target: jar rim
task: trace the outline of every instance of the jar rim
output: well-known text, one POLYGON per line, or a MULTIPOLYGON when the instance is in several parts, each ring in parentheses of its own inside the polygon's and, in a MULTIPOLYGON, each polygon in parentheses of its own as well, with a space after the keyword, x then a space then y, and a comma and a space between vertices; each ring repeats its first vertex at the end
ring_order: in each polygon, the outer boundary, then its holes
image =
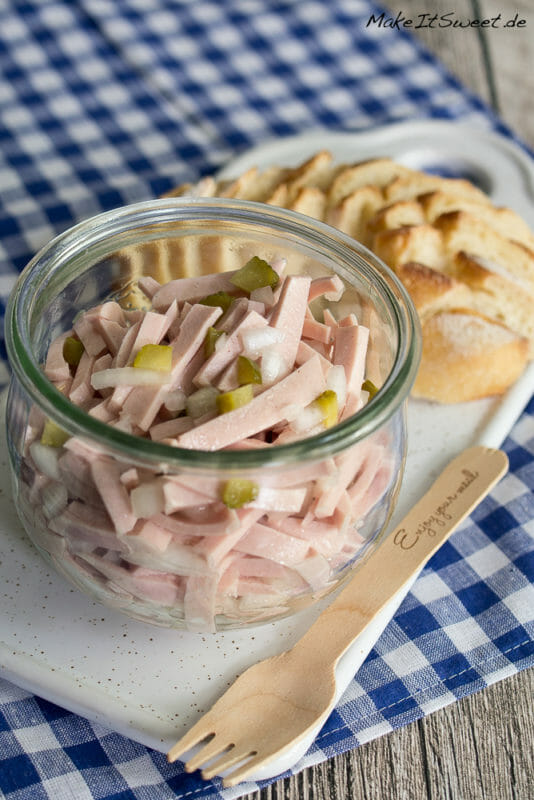
POLYGON ((69 434, 87 438, 127 458, 162 463, 174 468, 239 471, 251 467, 287 466, 329 457, 365 438, 383 425, 403 403, 414 382, 421 354, 421 333, 418 315, 407 292, 398 278, 377 256, 354 239, 327 224, 295 212, 256 202, 221 198, 182 197, 143 201, 106 211, 76 224, 47 243, 31 260, 21 273, 7 304, 5 328, 8 357, 13 371, 32 400, 52 419, 69 434), (343 278, 349 276, 351 268, 364 273, 391 313, 397 332, 397 347, 389 374, 379 392, 357 413, 323 432, 285 444, 248 450, 192 450, 155 442, 118 429, 96 419, 66 398, 46 377, 32 350, 28 306, 39 285, 50 272, 68 264, 74 255, 103 242, 111 235, 156 223, 200 220, 215 223, 228 220, 249 227, 254 224, 296 236, 306 244, 328 249, 330 259, 344 263, 343 278))

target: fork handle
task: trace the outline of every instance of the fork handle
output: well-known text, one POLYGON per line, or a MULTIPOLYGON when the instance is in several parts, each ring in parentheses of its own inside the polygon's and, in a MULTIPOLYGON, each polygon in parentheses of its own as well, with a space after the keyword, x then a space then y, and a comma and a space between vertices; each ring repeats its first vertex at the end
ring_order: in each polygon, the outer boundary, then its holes
POLYGON ((350 582, 318 618, 293 649, 299 659, 306 658, 309 665, 321 669, 335 666, 344 653, 391 598, 417 574, 457 527, 471 512, 505 473, 508 467, 508 459, 503 451, 475 445, 464 451, 450 462, 431 487, 380 545, 364 561, 350 582))

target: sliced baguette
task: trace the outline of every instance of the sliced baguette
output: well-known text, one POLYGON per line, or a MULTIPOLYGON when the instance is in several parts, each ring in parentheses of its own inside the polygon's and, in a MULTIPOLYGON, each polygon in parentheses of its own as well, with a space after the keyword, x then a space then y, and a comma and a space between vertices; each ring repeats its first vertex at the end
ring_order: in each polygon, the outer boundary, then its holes
POLYGON ((529 358, 534 358, 534 288, 525 282, 520 281, 493 262, 460 251, 454 254, 451 264, 453 274, 458 282, 470 289, 470 306, 476 310, 507 326, 516 333, 529 340, 529 358))
POLYGON ((472 299, 469 287, 464 283, 448 275, 438 271, 426 265, 412 261, 404 263, 397 267, 395 271, 410 295, 421 321, 425 320, 438 311, 469 307, 472 299))

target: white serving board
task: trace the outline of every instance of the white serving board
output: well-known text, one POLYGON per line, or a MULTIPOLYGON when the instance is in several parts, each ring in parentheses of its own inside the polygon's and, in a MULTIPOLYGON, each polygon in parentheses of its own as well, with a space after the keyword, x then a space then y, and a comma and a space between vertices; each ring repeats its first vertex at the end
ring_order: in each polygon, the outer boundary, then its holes
MULTIPOLYGON (((163 629, 133 621, 88 599, 47 567, 25 536, 12 501, 4 427, 0 425, 0 606, 0 674, 24 688, 159 751, 166 752, 242 671, 256 661, 290 647, 309 626, 328 600, 287 620, 239 632, 200 635, 163 629)), ((485 131, 445 122, 419 122, 397 125, 369 132, 337 133, 324 132, 268 144, 236 160, 224 170, 224 177, 233 177, 252 164, 296 164, 320 148, 329 148, 338 160, 352 161, 385 153, 421 169, 433 163, 461 165, 472 175, 481 175, 495 201, 517 209, 534 227, 534 168, 529 158, 510 142, 485 131)), ((448 407, 410 401, 408 405, 409 450, 405 477, 392 525, 425 490, 446 463, 462 449, 476 442, 498 447, 534 392, 534 370, 532 366, 504 398, 448 407)), ((342 694, 408 589, 404 588, 342 659, 337 670, 338 696, 342 694)), ((274 776, 293 766, 311 743, 310 737, 254 777, 259 779, 274 776)))

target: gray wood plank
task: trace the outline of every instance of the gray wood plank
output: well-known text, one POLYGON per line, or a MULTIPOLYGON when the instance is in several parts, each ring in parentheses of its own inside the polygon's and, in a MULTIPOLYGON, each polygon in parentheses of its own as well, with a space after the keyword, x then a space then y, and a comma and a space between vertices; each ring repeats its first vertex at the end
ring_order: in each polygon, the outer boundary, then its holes
POLYGON ((534 149, 534 6, 531 0, 517 0, 513 3, 500 0, 484 0, 481 4, 485 16, 495 18, 500 14, 499 27, 494 29, 485 29, 484 35, 495 98, 495 106, 500 115, 508 125, 520 135, 525 143, 534 149), (522 27, 512 26, 506 28, 506 23, 516 20, 525 20, 526 24, 522 27))
POLYGON ((533 754, 532 749, 534 726, 532 711, 532 698, 534 687, 534 671, 530 670, 518 676, 495 685, 484 691, 451 706, 446 713, 428 717, 421 725, 424 735, 425 756, 428 766, 428 798, 443 800, 465 800, 527 798, 534 796, 533 754))

